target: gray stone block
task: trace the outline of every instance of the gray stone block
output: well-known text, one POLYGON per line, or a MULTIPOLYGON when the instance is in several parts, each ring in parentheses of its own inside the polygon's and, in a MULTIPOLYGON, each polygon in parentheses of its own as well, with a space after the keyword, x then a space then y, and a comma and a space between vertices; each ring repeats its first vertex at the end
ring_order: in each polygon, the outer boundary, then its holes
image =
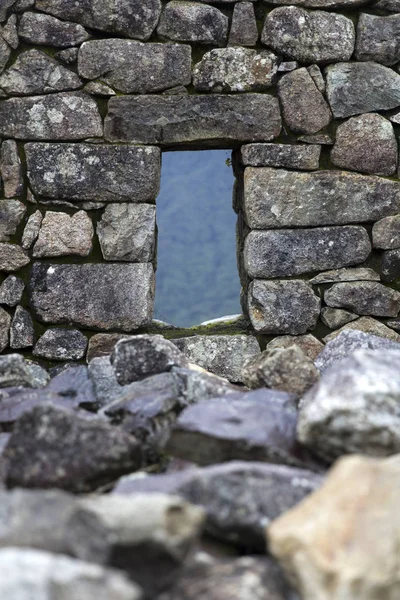
POLYGON ((170 40, 184 42, 195 42, 201 44, 224 46, 227 40, 229 19, 219 10, 215 7, 194 2, 187 1, 183 2, 173 0, 164 7, 157 30, 158 35, 170 40))
POLYGON ((262 166, 271 167, 280 167, 299 170, 316 170, 319 166, 319 160, 321 152, 321 145, 310 145, 308 146, 291 144, 257 143, 245 145, 241 147, 241 161, 244 166, 251 166, 258 167, 262 166))

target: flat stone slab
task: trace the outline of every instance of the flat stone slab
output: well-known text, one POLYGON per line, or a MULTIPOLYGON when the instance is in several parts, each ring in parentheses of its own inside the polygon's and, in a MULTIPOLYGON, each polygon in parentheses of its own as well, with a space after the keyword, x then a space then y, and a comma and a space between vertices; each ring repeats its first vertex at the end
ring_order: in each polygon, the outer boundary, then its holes
POLYGON ((280 134, 281 120, 278 100, 270 95, 262 94, 240 94, 240 95, 138 96, 111 98, 108 104, 108 113, 105 120, 105 138, 111 142, 127 142, 143 144, 158 144, 162 146, 181 145, 193 145, 212 148, 220 145, 243 142, 270 141, 280 134))
POLYGON ((151 263, 133 264, 90 264, 50 265, 36 262, 32 267, 30 279, 30 305, 39 320, 46 323, 78 325, 92 329, 133 331, 150 323, 152 316, 154 293, 154 273, 151 263))
POLYGON ((400 212, 400 183, 373 176, 365 176, 344 171, 318 171, 310 173, 301 173, 280 169, 247 167, 244 176, 244 207, 247 224, 254 229, 264 229, 288 227, 303 227, 376 221, 385 216, 395 215, 400 212))
POLYGON ((158 148, 141 148, 130 146, 119 146, 84 144, 60 144, 30 143, 25 145, 28 169, 28 176, 33 192, 47 198, 88 201, 125 202, 146 202, 154 200, 159 191, 160 169, 160 152, 158 148))
POLYGON ((246 166, 261 167, 259 166, 272 167, 278 167, 303 170, 316 170, 319 166, 319 160, 321 152, 321 145, 306 145, 279 144, 269 143, 256 143, 242 146, 240 151, 242 164, 246 166))
POLYGON ((362 267, 356 268, 346 268, 327 271, 313 277, 309 282, 314 285, 350 281, 380 281, 380 277, 377 272, 370 268, 362 267))

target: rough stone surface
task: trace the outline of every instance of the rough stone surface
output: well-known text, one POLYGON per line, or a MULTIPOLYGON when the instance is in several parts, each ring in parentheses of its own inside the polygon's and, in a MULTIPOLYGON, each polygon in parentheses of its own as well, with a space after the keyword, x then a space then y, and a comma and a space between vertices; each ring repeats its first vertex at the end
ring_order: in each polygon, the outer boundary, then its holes
POLYGON ((131 331, 149 324, 152 315, 154 292, 154 273, 151 264, 134 264, 130 265, 114 264, 90 264, 52 265, 36 263, 32 266, 30 282, 30 304, 40 320, 46 323, 80 325, 87 328, 116 329, 131 331), (83 306, 87 307, 85 311, 81 311, 83 306))
POLYGON ((383 282, 392 282, 400 278, 400 249, 395 249, 383 252, 381 266, 381 277, 383 282))
POLYGON ((0 136, 11 137, 18 139, 43 140, 78 140, 102 135, 102 122, 97 105, 91 97, 83 92, 66 92, 66 93, 18 98, 10 98, 0 103, 0 136))
POLYGON ((396 317, 400 309, 400 293, 381 284, 376 282, 350 282, 348 283, 339 283, 335 284, 328 290, 324 293, 324 299, 327 305, 331 307, 343 308, 354 312, 360 315, 366 315, 396 317))
POLYGON ((182 2, 173 0, 164 7, 157 30, 157 32, 160 36, 170 40, 184 42, 194 42, 201 44, 224 46, 227 40, 229 19, 223 13, 216 8, 208 5, 202 5, 196 2, 182 2))
POLYGON ((323 94, 325 94, 326 88, 326 86, 324 78, 320 68, 318 65, 312 65, 306 68, 309 74, 313 80, 315 85, 319 91, 323 94))
POLYGON ((248 46, 252 46, 256 45, 258 38, 258 32, 256 19, 253 4, 250 2, 239 2, 234 5, 232 20, 228 40, 228 45, 248 46))
POLYGON ((212 398, 220 397, 229 394, 237 393, 243 389, 232 384, 225 379, 210 373, 203 369, 194 365, 190 365, 190 368, 185 368, 173 367, 171 371, 177 374, 183 385, 182 395, 184 404, 188 405, 212 398))
MULTIPOLYGON (((333 330, 338 329, 352 321, 358 319, 358 315, 348 311, 342 309, 338 309, 334 308, 325 307, 321 309, 321 319, 324 324, 328 327, 333 330)), ((326 336, 326 340, 327 338, 330 336, 326 336)))
POLYGON ((0 286, 0 304, 5 304, 9 306, 15 306, 21 301, 23 292, 25 287, 23 280, 13 275, 9 275, 2 283, 0 286))
POLYGON ((148 262, 153 261, 156 241, 156 206, 146 204, 130 204, 122 203, 107 205, 101 218, 97 225, 97 232, 103 257, 107 261, 113 260, 135 262, 148 262))
POLYGON ((346 268, 328 271, 321 273, 309 280, 311 284, 316 285, 327 283, 343 282, 348 281, 380 281, 379 273, 370 268, 362 267, 357 268, 346 268))
POLYGON ((321 152, 321 145, 311 145, 307 146, 286 144, 277 144, 269 143, 263 144, 259 143, 257 144, 250 144, 242 146, 240 152, 243 165, 257 167, 263 166, 270 167, 280 167, 299 170, 316 170, 319 166, 319 160, 321 152))
POLYGON ((19 196, 23 193, 24 187, 21 161, 19 156, 17 144, 14 140, 5 140, 1 145, 0 167, 4 190, 4 194, 6 198, 11 198, 19 196))
POLYGON ((0 271, 11 272, 16 271, 25 266, 30 262, 29 258, 25 253, 20 246, 13 244, 0 243, 0 271))
POLYGON ((92 221, 85 211, 79 211, 72 215, 66 213, 50 211, 46 211, 45 215, 41 223, 39 235, 33 249, 33 257, 52 257, 73 255, 86 256, 92 251, 92 240, 94 233, 92 221))
POLYGON ((36 343, 33 351, 33 355, 38 357, 45 358, 49 360, 78 360, 84 357, 87 345, 87 338, 78 330, 70 330, 59 328, 50 328, 40 337, 36 343))
POLYGON ((83 87, 84 91, 94 96, 106 97, 115 96, 116 92, 109 86, 101 82, 97 81, 90 81, 83 87))
MULTIPOLYGON (((343 331, 354 330, 377 336, 397 342, 400 342, 400 336, 392 329, 388 327, 381 322, 371 317, 360 317, 345 325, 338 330, 324 337, 326 343, 334 339, 343 331)), ((340 310, 338 309, 326 309, 329 310, 340 310)))
MULTIPOLYGON (((308 7, 309 8, 332 9, 338 8, 349 9, 363 5, 368 4, 369 0, 268 0, 268 3, 275 5, 283 5, 288 4, 308 7)), ((379 0, 382 2, 396 2, 396 0, 379 0)))
POLYGON ((86 201, 131 202, 147 202, 153 200, 159 191, 160 168, 160 151, 156 148, 143 148, 128 146, 119 146, 84 144, 32 144, 25 145, 29 178, 33 192, 49 198, 86 201))
POLYGON ((111 353, 115 345, 120 339, 124 339, 127 335, 116 333, 100 333, 92 336, 89 340, 87 355, 86 359, 88 363, 94 358, 109 356, 111 353))
POLYGON ((105 121, 105 137, 110 142, 129 142, 145 144, 159 144, 163 146, 194 144, 198 147, 213 147, 233 141, 238 142, 268 141, 279 135, 281 128, 281 122, 279 106, 277 99, 266 94, 238 94, 240 95, 170 96, 148 96, 111 98, 108 105, 108 112, 105 121))
POLYGON ((3 388, 17 386, 32 386, 34 382, 34 376, 29 368, 28 364, 20 354, 9 354, 5 356, 0 356, 0 388, 3 388))
POLYGON ((9 344, 9 332, 10 328, 11 318, 7 311, 0 307, 0 353, 7 348, 9 344))
POLYGON ((191 49, 189 45, 143 43, 119 39, 103 39, 84 43, 80 49, 78 59, 78 71, 81 77, 88 79, 95 79, 99 78, 114 89, 124 93, 145 93, 161 91, 179 85, 188 85, 191 81, 191 49))
POLYGON ((335 166, 345 169, 359 171, 363 173, 390 176, 396 172, 398 160, 398 152, 397 143, 392 124, 379 114, 365 114, 350 119, 339 125, 336 134, 336 141, 331 153, 331 161, 335 166))
POLYGON ((64 48, 80 44, 89 38, 89 34, 81 25, 60 20, 52 16, 31 12, 27 12, 22 15, 19 25, 18 33, 23 41, 36 45, 43 45, 64 48))
POLYGON ((293 132, 299 134, 313 134, 325 127, 328 126, 332 118, 332 114, 328 105, 324 97, 316 86, 306 68, 300 68, 284 75, 278 83, 278 94, 282 108, 284 121, 293 132))
POLYGON ((315 327, 320 312, 320 300, 313 292, 311 286, 304 281, 299 280, 287 281, 271 281, 255 280, 249 285, 248 298, 248 311, 251 322, 255 330, 260 333, 299 335, 315 327))
POLYGON ((0 241, 9 241, 12 236, 16 233, 17 229, 23 218, 26 211, 26 208, 24 204, 18 200, 14 199, 0 199, 0 241))
POLYGON ((22 238, 21 245, 24 250, 28 250, 33 244, 36 240, 39 234, 40 228, 43 218, 42 214, 38 209, 29 217, 25 226, 22 238))
POLYGON ((312 334, 307 334, 305 335, 299 335, 295 336, 285 335, 277 337, 270 341, 267 345, 267 349, 278 348, 286 348, 291 347, 294 345, 299 347, 307 357, 314 361, 323 349, 325 345, 312 334))
POLYGON ((194 363, 207 370, 219 376, 234 382, 242 382, 242 370, 245 360, 260 353, 260 348, 257 340, 254 336, 236 335, 212 335, 208 336, 200 335, 191 337, 181 338, 173 341, 186 356, 190 363, 194 363))
POLYGON ((10 332, 10 346, 14 349, 20 349, 32 347, 35 341, 35 336, 34 327, 31 315, 26 309, 19 305, 16 309, 11 323, 10 332))
POLYGON ((385 217, 374 224, 372 230, 372 242, 374 248, 385 249, 395 249, 400 248, 400 215, 396 215, 391 217, 385 217))
POLYGON ((364 262, 368 257, 371 251, 371 246, 366 228, 353 226, 331 227, 307 229, 299 229, 260 231, 251 231, 246 238, 243 253, 245 270, 251 278, 270 278, 292 276, 313 271, 347 266, 364 262))
POLYGON ((326 70, 327 94, 329 103, 335 118, 342 118, 363 113, 381 110, 387 110, 398 107, 400 103, 400 75, 396 74, 393 70, 379 64, 371 62, 363 63, 351 62, 349 63, 340 63, 328 66, 326 70))
POLYGON ((322 11, 308 11, 294 6, 275 8, 267 15, 261 37, 262 43, 288 58, 293 59, 305 64, 348 61, 353 53, 355 42, 355 32, 353 22, 344 16, 322 11))
POLYGON ((393 65, 399 62, 400 58, 400 50, 396 41, 400 34, 400 15, 393 15, 384 17, 362 13, 358 21, 357 32, 357 40, 355 52, 355 58, 359 61, 372 61, 389 66, 393 65))
POLYGON ((323 171, 298 173, 281 169, 247 167, 245 171, 244 180, 244 206, 247 224, 254 229, 263 229, 287 227, 303 227, 352 223, 374 221, 400 212, 400 185, 396 182, 372 176, 366 176, 339 171, 323 171), (301 198, 301 210, 299 210, 299 198, 301 198))
POLYGON ((77 62, 78 56, 79 48, 77 48, 71 47, 64 50, 59 51, 53 56, 59 60, 60 60, 66 64, 73 64, 77 62))

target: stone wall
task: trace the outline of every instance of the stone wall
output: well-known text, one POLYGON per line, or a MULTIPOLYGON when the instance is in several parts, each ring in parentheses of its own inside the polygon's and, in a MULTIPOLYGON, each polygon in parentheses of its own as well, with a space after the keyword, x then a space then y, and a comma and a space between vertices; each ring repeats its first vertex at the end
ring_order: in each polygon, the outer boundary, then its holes
POLYGON ((0 208, 0 351, 26 350, 47 360, 81 359, 85 354, 88 338, 96 332, 143 332, 151 324, 155 291, 156 231, 155 203, 160 183, 161 151, 179 149, 232 148, 235 177, 234 208, 238 214, 238 265, 243 288, 242 306, 256 333, 300 335, 308 331, 333 330, 362 315, 377 317, 399 330, 400 293, 396 289, 400 275, 400 184, 397 178, 400 113, 400 3, 396 0, 293 0, 291 7, 283 0, 244 2, 225 1, 95 0, 3 0, 0 5, 0 117, 2 196, 0 208))

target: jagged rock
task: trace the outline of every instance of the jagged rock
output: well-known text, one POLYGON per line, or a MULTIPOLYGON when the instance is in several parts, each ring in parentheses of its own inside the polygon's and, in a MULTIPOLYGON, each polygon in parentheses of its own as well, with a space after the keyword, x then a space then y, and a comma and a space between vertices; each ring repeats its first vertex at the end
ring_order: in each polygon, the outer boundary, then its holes
POLYGON ((8 241, 16 233, 17 229, 23 218, 26 211, 26 208, 24 204, 18 200, 14 199, 0 199, 0 241, 8 241))
POLYGON ((116 333, 99 333, 90 337, 88 347, 86 359, 88 363, 94 358, 102 357, 110 355, 115 345, 119 340, 124 339, 127 335, 116 333))
POLYGON ((307 67, 307 70, 319 92, 324 95, 326 90, 326 86, 325 81, 320 68, 317 64, 307 67))
POLYGON ((278 94, 282 109, 284 121, 293 132, 299 134, 313 134, 325 127, 328 126, 332 118, 330 109, 324 97, 317 88, 313 80, 305 68, 300 68, 284 75, 278 83, 278 94))
POLYGON ((66 213, 50 211, 46 211, 45 215, 41 223, 39 235, 33 249, 32 257, 50 257, 74 255, 87 256, 92 250, 92 240, 94 233, 92 221, 85 211, 79 211, 72 215, 66 213))
POLYGON ((284 348, 276 348, 264 350, 260 355, 246 360, 243 367, 242 374, 243 381, 249 388, 253 389, 266 387, 283 391, 295 394, 300 397, 319 379, 319 373, 311 359, 306 356, 298 346, 293 345, 292 347, 284 348))
POLYGON ((58 48, 64 48, 81 44, 89 38, 89 34, 81 25, 60 20, 52 16, 38 13, 27 12, 22 15, 19 25, 18 33, 23 41, 36 45, 41 45, 52 46, 58 48))
POLYGON ((154 272, 151 264, 92 264, 50 265, 43 263, 36 263, 32 266, 30 280, 30 304, 39 319, 45 323, 58 324, 68 323, 85 327, 105 330, 116 329, 131 331, 149 324, 151 320, 154 296, 154 272), (82 312, 82 306, 87 307, 82 312))
POLYGON ((0 73, 3 71, 10 57, 11 53, 11 49, 10 47, 4 39, 0 36, 0 73))
POLYGON ((398 107, 400 103, 400 75, 396 74, 393 70, 379 64, 371 62, 363 63, 351 62, 331 65, 326 68, 327 98, 335 118, 342 118, 363 113, 381 110, 387 110, 398 107))
POLYGON ((240 150, 241 156, 241 161, 243 165, 257 167, 263 166, 272 167, 281 167, 299 170, 316 170, 319 166, 319 160, 321 152, 321 145, 316 145, 304 146, 298 145, 265 143, 267 144, 258 143, 256 144, 249 144, 242 146, 240 150))
POLYGON ((268 530, 268 538, 272 553, 282 564, 304 600, 318 599, 335 600, 341 597, 364 599, 378 597, 383 600, 388 600, 397 594, 398 585, 397 554, 393 549, 397 547, 399 542, 398 510, 399 492, 397 484, 399 473, 399 457, 383 460, 355 456, 341 459, 330 473, 324 486, 314 493, 301 504, 275 521, 268 530))
POLYGON ((11 318, 7 311, 0 307, 0 353, 7 348, 9 344, 9 333, 11 321, 11 318))
POLYGON ((19 44, 19 38, 17 30, 17 16, 14 14, 12 14, 7 21, 7 23, 3 26, 1 30, 1 34, 3 38, 9 45, 14 50, 18 48, 19 44))
POLYGON ((186 368, 172 367, 171 372, 177 374, 183 384, 182 395, 184 404, 188 405, 212 398, 223 396, 241 391, 241 388, 230 383, 226 379, 210 373, 203 369, 190 364, 190 368, 186 368))
POLYGON ((49 391, 57 394, 70 402, 70 406, 75 407, 82 407, 91 410, 98 408, 98 404, 93 383, 90 377, 88 368, 82 365, 68 366, 52 378, 46 388, 49 391))
POLYGON ((292 276, 313 271, 341 267, 364 262, 368 257, 371 251, 371 244, 365 228, 353 226, 304 229, 296 229, 261 231, 251 231, 246 237, 243 250, 244 266, 248 275, 252 278, 270 278, 292 276))
MULTIPOLYGON (((331 329, 334 330, 338 329, 352 321, 358 319, 358 315, 342 309, 338 309, 334 308, 325 307, 321 309, 321 319, 324 324, 331 329)), ((329 336, 326 336, 325 340, 328 340, 329 336)))
POLYGON ((138 469, 141 463, 140 448, 135 438, 99 419, 89 419, 67 409, 46 404, 42 404, 24 413, 16 423, 4 454, 7 464, 6 482, 8 487, 35 487, 42 488, 55 487, 75 492, 91 491, 123 474, 138 469))
POLYGON ((208 5, 204 6, 196 2, 181 2, 173 0, 164 7, 157 29, 158 35, 169 40, 184 42, 194 42, 201 44, 224 46, 227 40, 229 19, 221 11, 214 7, 208 5))
POLYGON ((78 140, 96 136, 101 137, 103 129, 101 117, 96 103, 89 95, 82 92, 67 92, 40 96, 12 98, 3 101, 0 105, 0 136, 11 137, 18 139, 45 140, 78 140))
POLYGON ((79 48, 73 47, 57 52, 54 56, 56 59, 60 60, 66 64, 72 64, 76 63, 78 58, 79 48))
POLYGON ((24 229, 21 245, 24 250, 29 250, 38 237, 43 217, 42 213, 38 210, 37 210, 29 217, 24 229))
POLYGON ((400 188, 399 183, 377 177, 354 174, 343 171, 319 171, 308 173, 299 173, 282 169, 248 167, 245 171, 244 180, 244 207, 247 224, 253 229, 264 229, 288 227, 303 227, 375 221, 383 217, 400 213, 400 188), (299 210, 299 198, 303 209, 299 210))
POLYGON ((369 174, 388 176, 392 175, 397 171, 398 153, 397 142, 393 127, 389 121, 380 115, 376 114, 366 114, 351 118, 337 127, 335 144, 331 152, 331 161, 335 166, 345 169, 358 171, 369 174))
POLYGON ((10 346, 14 349, 21 349, 33 346, 35 339, 34 327, 31 315, 26 309, 21 306, 17 306, 17 307, 12 320, 10 330, 10 346))
POLYGON ((23 292, 25 288, 25 285, 22 279, 13 275, 9 275, 2 283, 0 286, 0 304, 5 304, 9 306, 15 306, 21 301, 23 292))
POLYGON ((272 86, 277 79, 278 57, 269 51, 259 51, 250 49, 233 47, 214 49, 206 53, 196 65, 193 71, 193 84, 196 90, 202 92, 240 92, 263 91, 272 86))
MULTIPOLYGON (((396 342, 400 342, 400 335, 379 321, 370 317, 365 317, 357 318, 357 315, 353 315, 356 319, 337 330, 323 338, 326 343, 334 339, 343 331, 354 330, 388 339, 396 342)), ((340 310, 338 309, 325 309, 328 310, 340 310)))
POLYGON ((358 23, 357 30, 357 40, 355 52, 355 58, 359 61, 372 61, 389 66, 397 64, 400 59, 400 51, 395 41, 398 37, 400 33, 400 15, 385 16, 385 17, 361 13, 358 23))
POLYGON ((85 92, 95 96, 106 97, 115 96, 116 92, 109 86, 101 82, 92 81, 88 83, 83 88, 85 92))
POLYGON ((87 0, 84 4, 80 3, 76 4, 59 0, 36 0, 36 10, 47 12, 64 20, 76 21, 88 27, 104 31, 112 32, 145 41, 151 36, 158 22, 161 10, 161 0, 126 0, 122 3, 106 2, 99 4, 97 0, 87 0))
POLYGON ((228 45, 235 46, 255 46, 258 40, 258 29, 253 4, 250 2, 242 2, 234 4, 233 14, 228 41, 228 45))
MULTIPOLYGON (((16 196, 20 196, 24 191, 24 187, 21 161, 19 156, 17 144, 14 140, 5 140, 1 145, 1 152, 0 165, 1 175, 3 182, 5 198, 12 198, 16 196)), ((1 86, 1 77, 0 78, 0 88, 1 86)))
POLYGON ((314 285, 348 281, 380 281, 380 277, 377 272, 370 268, 362 267, 356 268, 346 268, 328 271, 324 272, 312 278, 309 282, 314 285))
POLYGON ((191 47, 187 45, 150 43, 145 44, 129 40, 115 39, 103 39, 84 43, 80 49, 78 59, 78 71, 81 77, 88 79, 95 79, 99 78, 116 90, 126 93, 141 93, 158 92, 177 85, 188 85, 191 81, 191 47))
POLYGON ((107 261, 149 262, 153 260, 154 256, 156 240, 156 206, 147 204, 130 204, 122 203, 107 205, 101 218, 97 225, 97 232, 103 257, 107 261))
POLYGON ((177 339, 173 341, 185 355, 189 361, 219 376, 234 382, 242 382, 242 369, 245 360, 249 358, 260 354, 260 348, 257 340, 254 336, 236 335, 196 335, 196 336, 177 339))
POLYGON ((276 8, 267 14, 261 36, 262 43, 270 47, 277 52, 289 58, 308 64, 346 61, 350 59, 354 51, 355 39, 355 30, 352 21, 344 16, 322 11, 309 11, 293 6, 276 8))
POLYGON ((28 176, 34 193, 53 199, 123 202, 146 202, 155 198, 159 191, 160 169, 160 152, 158 148, 145 148, 139 147, 84 144, 40 144, 30 143, 25 145, 28 169, 28 176))
POLYGON ((240 95, 170 96, 136 96, 111 98, 108 104, 108 111, 105 121, 105 137, 108 141, 166 145, 179 144, 207 147, 215 147, 216 143, 263 141, 268 141, 279 135, 281 128, 281 122, 279 106, 277 99, 265 94, 238 94, 240 95))
POLYGON ((372 242, 374 248, 385 249, 393 249, 400 248, 400 215, 396 215, 391 217, 386 217, 375 223, 372 229, 372 242))
POLYGON ((122 385, 125 385, 134 381, 138 381, 152 375, 169 371, 175 366, 180 367, 185 367, 189 364, 185 356, 173 343, 159 335, 154 335, 142 334, 118 341, 111 354, 111 363, 113 366, 118 383, 122 385))
POLYGON ((325 345, 310 333, 305 335, 301 335, 291 336, 287 335, 281 336, 275 338, 267 344, 267 349, 280 348, 287 348, 294 345, 299 347, 307 357, 314 361, 323 349, 325 345))
POLYGON ((121 386, 118 382, 115 376, 115 372, 110 362, 109 356, 100 356, 91 359, 88 365, 88 372, 94 388, 98 406, 101 407, 111 403, 115 400, 119 399, 121 395, 128 391, 129 386, 121 386))
POLYGON ((395 249, 383 252, 382 256, 381 269, 380 269, 382 281, 387 282, 392 282, 400 277, 400 249, 395 249))
POLYGON ((3 0, 0 7, 0 22, 1 22, 5 21, 7 17, 8 9, 12 7, 15 4, 16 0, 3 0))
POLYGON ((13 244, 0 243, 0 271, 11 272, 16 271, 25 266, 30 262, 29 258, 25 253, 20 246, 13 244))
POLYGON ((315 327, 320 312, 320 300, 314 293, 310 285, 301 280, 283 281, 275 281, 255 280, 250 283, 248 294, 248 311, 251 322, 255 330, 260 333, 299 335, 315 327))
POLYGON ((347 283, 337 283, 324 293, 324 299, 327 305, 331 307, 343 308, 354 312, 360 315, 366 315, 396 317, 400 309, 400 293, 381 284, 376 282, 351 282, 347 283))
POLYGON ((30 360, 27 360, 28 368, 33 378, 32 386, 35 388, 41 388, 45 387, 50 380, 50 375, 47 370, 38 364, 30 360))
POLYGON ((78 330, 70 330, 59 328, 50 328, 40 337, 36 343, 33 351, 33 355, 38 357, 45 358, 49 360, 78 360, 84 357, 87 345, 87 338, 78 330))
POLYGON ((293 507, 307 495, 319 487, 323 480, 321 476, 309 471, 281 465, 272 465, 263 463, 235 461, 203 468, 191 468, 180 472, 160 475, 123 477, 114 489, 113 494, 123 494, 134 498, 136 493, 167 493, 181 496, 193 504, 202 506, 206 513, 205 531, 211 536, 225 542, 253 552, 265 552, 265 525, 293 507))
POLYGON ((22 355, 16 354, 9 354, 5 356, 0 356, 0 388, 16 386, 31 387, 34 383, 32 374, 27 363, 24 359, 22 355))

